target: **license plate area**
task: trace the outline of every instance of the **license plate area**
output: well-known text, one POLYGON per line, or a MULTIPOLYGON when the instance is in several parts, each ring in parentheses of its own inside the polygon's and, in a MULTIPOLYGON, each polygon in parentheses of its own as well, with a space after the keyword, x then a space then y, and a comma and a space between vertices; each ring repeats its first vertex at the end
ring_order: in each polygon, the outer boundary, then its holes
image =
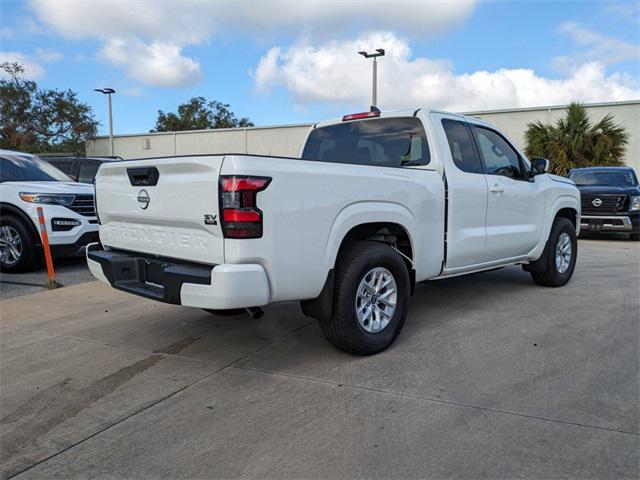
POLYGON ((589 219, 588 229, 592 231, 598 231, 602 229, 603 225, 603 220, 597 219, 589 219))
POLYGON ((141 295, 157 299, 164 299, 165 295, 165 286, 163 283, 162 275, 164 267, 163 263, 147 259, 131 257, 117 258, 112 264, 113 268, 113 285, 117 288, 141 295))
POLYGON ((87 252, 88 258, 99 263, 108 282, 115 288, 152 299, 174 304, 180 304, 180 293, 183 283, 191 283, 209 285, 211 281, 211 273, 215 265, 198 264, 159 257, 149 257, 121 251, 92 248, 87 252))
POLYGON ((139 270, 144 272, 143 278, 140 278, 140 281, 148 285, 152 286, 163 287, 163 277, 164 267, 163 263, 148 260, 144 260, 144 267, 139 270))

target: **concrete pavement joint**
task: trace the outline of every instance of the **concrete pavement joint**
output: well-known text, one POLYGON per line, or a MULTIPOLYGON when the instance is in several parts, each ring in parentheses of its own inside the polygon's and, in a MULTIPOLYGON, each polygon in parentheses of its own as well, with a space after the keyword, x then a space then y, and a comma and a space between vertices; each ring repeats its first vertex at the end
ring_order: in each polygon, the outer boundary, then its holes
MULTIPOLYGON (((136 416, 173 397, 186 390, 199 384, 209 378, 229 368, 233 368, 234 364, 243 360, 250 356, 282 341, 314 323, 315 319, 273 341, 223 366, 218 369, 213 371, 193 382, 161 398, 114 422, 78 441, 56 452, 9 476, 7 480, 15 478, 40 465, 70 450, 136 416)), ((79 339, 72 337, 63 337, 81 341, 86 339, 79 339)), ((161 356, 179 356, 162 353, 161 356)), ((86 340, 93 343, 101 343, 86 340)), ((40 332, 47 334, 49 332, 40 332)), ((34 331, 32 330, 23 330, 26 331, 34 331)))
MULTIPOLYGON (((135 348, 109 343, 102 342, 95 340, 82 337, 63 335, 37 329, 27 328, 21 328, 13 326, 1 325, 0 329, 5 329, 19 332, 30 333, 36 333, 49 336, 49 337, 60 338, 81 343, 88 343, 102 346, 113 347, 132 353, 143 353, 147 354, 152 353, 158 353, 156 352, 150 352, 142 348, 135 348)), ((181 358, 187 360, 194 360, 200 362, 204 361, 197 358, 181 356, 183 355, 165 353, 161 352, 162 355, 181 358)))
MULTIPOLYGON (((64 335, 54 333, 37 329, 27 328, 21 328, 13 326, 1 325, 0 329, 5 328, 10 330, 28 333, 37 333, 50 336, 56 338, 60 338, 80 342, 80 343, 84 342, 98 345, 118 348, 124 351, 135 353, 142 353, 149 354, 150 352, 143 348, 137 348, 115 344, 102 342, 88 338, 64 335)), ((154 351, 150 353, 162 354, 164 356, 199 362, 204 362, 207 360, 199 358, 182 355, 178 353, 173 353, 161 351, 154 351)))
POLYGON ((147 405, 111 424, 68 446, 59 451, 54 453, 43 459, 38 461, 33 464, 10 476, 6 480, 14 478, 42 464, 99 435, 104 432, 137 415, 168 399, 190 387, 200 382, 224 369, 225 367, 221 367, 221 368, 204 376, 193 383, 185 386, 147 405))
POLYGON ((561 424, 625 434, 640 437, 640 432, 629 431, 612 428, 586 424, 556 419, 486 407, 448 400, 437 399, 418 395, 392 392, 387 390, 360 386, 301 376, 287 373, 275 372, 248 367, 230 365, 224 368, 232 368, 270 375, 294 378, 300 380, 320 383, 340 387, 345 387, 365 391, 390 395, 402 398, 408 398, 426 402, 430 402, 459 407, 473 409, 500 414, 532 419, 561 424))

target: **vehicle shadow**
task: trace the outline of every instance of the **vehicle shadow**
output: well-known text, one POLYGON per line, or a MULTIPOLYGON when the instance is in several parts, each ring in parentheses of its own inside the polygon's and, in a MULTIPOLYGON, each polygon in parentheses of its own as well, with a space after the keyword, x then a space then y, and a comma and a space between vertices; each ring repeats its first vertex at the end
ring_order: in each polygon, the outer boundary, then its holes
POLYGON ((581 232, 577 240, 602 240, 624 242, 634 243, 629 240, 629 234, 621 233, 591 233, 581 232))

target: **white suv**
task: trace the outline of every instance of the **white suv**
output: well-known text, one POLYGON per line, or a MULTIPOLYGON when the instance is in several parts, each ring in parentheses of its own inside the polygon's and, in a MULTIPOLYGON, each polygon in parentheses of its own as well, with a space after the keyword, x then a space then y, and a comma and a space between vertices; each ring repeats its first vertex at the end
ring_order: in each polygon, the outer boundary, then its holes
POLYGON ((96 217, 94 203, 94 194, 92 185, 75 183, 61 171, 34 155, 4 150, 0 150, 0 269, 4 272, 17 272, 27 270, 35 266, 41 258, 41 240, 38 225, 37 207, 42 207, 52 253, 57 256, 75 253, 89 243, 97 240, 98 221, 96 217))

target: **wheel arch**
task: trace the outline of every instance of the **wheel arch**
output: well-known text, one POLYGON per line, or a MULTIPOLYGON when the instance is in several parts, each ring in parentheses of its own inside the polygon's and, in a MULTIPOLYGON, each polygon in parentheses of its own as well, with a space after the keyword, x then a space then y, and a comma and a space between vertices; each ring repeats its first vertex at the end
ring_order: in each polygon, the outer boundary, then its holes
POLYGON ((412 212, 404 206, 388 202, 360 202, 348 206, 339 213, 333 223, 327 242, 325 253, 325 260, 326 272, 335 267, 335 263, 342 248, 347 241, 368 240, 375 240, 398 246, 399 251, 414 264, 416 252, 414 237, 411 226, 415 224, 412 212))
POLYGON ((368 206, 367 212, 363 214, 362 205, 349 216, 343 215, 343 220, 339 224, 334 223, 327 246, 326 257, 327 273, 324 285, 318 297, 314 299, 301 301, 301 306, 305 315, 318 319, 326 319, 332 316, 333 310, 334 284, 334 275, 336 262, 341 252, 347 244, 355 241, 370 240, 377 241, 390 245, 401 254, 408 270, 411 286, 411 294, 415 287, 415 248, 410 229, 408 225, 413 217, 405 207, 397 205, 386 210, 371 210, 371 201, 368 206))
POLYGON ((37 229, 32 220, 26 213, 19 208, 12 204, 5 202, 0 202, 0 215, 7 215, 15 217, 22 221, 23 223, 33 236, 36 245, 41 245, 41 241, 40 236, 37 229))
POLYGON ((576 229, 576 234, 579 234, 580 222, 580 205, 579 200, 570 195, 563 195, 556 198, 552 205, 546 218, 540 241, 533 251, 528 255, 531 262, 540 259, 544 252, 551 230, 556 218, 561 217, 569 219, 576 229))
POLYGON ((573 224, 578 231, 580 223, 578 218, 579 214, 577 208, 568 207, 564 207, 559 209, 556 213, 554 217, 555 222, 555 218, 562 217, 569 219, 573 224))
POLYGON ((341 242, 338 252, 338 256, 345 246, 350 242, 364 240, 372 240, 389 244, 401 253, 409 268, 412 268, 412 263, 414 260, 414 251, 410 236, 407 230, 402 224, 393 222, 371 222, 357 225, 353 227, 346 233, 341 242))

